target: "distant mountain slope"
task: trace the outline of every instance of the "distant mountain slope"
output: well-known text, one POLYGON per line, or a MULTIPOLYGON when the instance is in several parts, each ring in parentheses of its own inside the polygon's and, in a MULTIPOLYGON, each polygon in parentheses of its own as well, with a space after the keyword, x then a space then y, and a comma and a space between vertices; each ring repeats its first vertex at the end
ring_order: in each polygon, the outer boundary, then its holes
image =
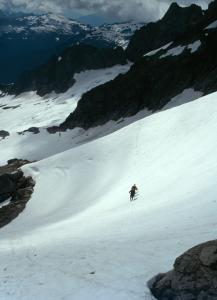
POLYGON ((0 83, 9 83, 14 81, 25 71, 34 69, 43 64, 53 55, 58 55, 63 49, 79 43, 83 43, 99 47, 107 47, 126 46, 130 38, 136 29, 141 27, 143 24, 128 23, 123 25, 115 26, 110 26, 106 27, 106 25, 101 28, 83 24, 79 22, 67 18, 61 15, 57 15, 50 13, 41 15, 27 14, 7 14, 1 11, 0 18, 0 63, 1 67, 0 76, 0 83))
POLYGON ((74 75, 86 70, 92 70, 108 68, 118 64, 123 65, 127 63, 125 53, 121 47, 118 47, 114 49, 110 48, 98 48, 93 46, 80 44, 82 45, 73 46, 64 50, 61 54, 50 59, 47 64, 45 64, 33 71, 27 72, 23 74, 16 83, 15 85, 10 86, 9 92, 12 93, 19 94, 25 91, 36 91, 40 95, 44 95, 53 91, 57 93, 64 92, 72 86, 75 82, 74 75))
POLYGON ((6 83, 14 81, 23 71, 32 69, 37 67, 48 60, 53 55, 59 53, 59 51, 72 44, 78 42, 78 40, 85 36, 88 26, 67 19, 60 16, 56 16, 52 14, 47 14, 39 16, 31 15, 25 15, 22 17, 11 16, 8 18, 4 18, 2 25, 1 23, 0 37, 1 41, 0 54, 0 64, 2 67, 0 74, 0 82, 6 83))
MULTIPOLYGON (((213 22, 209 15, 215 15, 217 20, 217 15, 211 13, 216 6, 211 5, 206 13, 202 15, 198 26, 192 26, 192 30, 187 30, 182 36, 178 35, 174 41, 161 48, 146 54, 134 65, 132 66, 130 71, 124 75, 121 75, 112 81, 96 88, 83 95, 76 108, 61 126, 63 130, 70 128, 81 127, 85 129, 106 123, 110 120, 117 120, 122 117, 130 116, 145 108, 155 111, 160 109, 174 97, 183 92, 184 89, 192 88, 205 94, 217 91, 217 22, 213 22)), ((183 8, 184 12, 187 9, 183 8)))
POLYGON ((130 22, 125 22, 109 24, 104 24, 96 28, 95 29, 92 33, 92 38, 95 39, 97 38, 101 40, 105 40, 115 45, 123 47, 125 49, 128 45, 135 31, 140 29, 144 24, 144 22, 138 22, 128 21, 130 22))

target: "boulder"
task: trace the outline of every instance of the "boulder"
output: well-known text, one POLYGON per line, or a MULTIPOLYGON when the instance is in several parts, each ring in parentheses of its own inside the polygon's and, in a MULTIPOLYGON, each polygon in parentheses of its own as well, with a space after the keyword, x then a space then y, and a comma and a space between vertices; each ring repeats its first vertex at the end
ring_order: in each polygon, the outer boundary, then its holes
POLYGON ((4 139, 10 135, 9 132, 8 132, 4 130, 0 130, 0 138, 4 139))
POLYGON ((149 281, 148 285, 153 295, 159 300, 217 300, 217 240, 213 240, 199 245, 189 250, 176 259, 173 270, 167 273, 158 275, 149 281))
POLYGON ((30 199, 33 192, 35 183, 33 179, 29 176, 25 177, 23 172, 18 168, 23 165, 29 163, 27 160, 11 159, 13 160, 9 160, 7 165, 0 167, 0 203, 10 198, 10 202, 4 206, 0 207, 0 228, 8 224, 22 212, 25 208, 26 204, 30 199))
POLYGON ((24 131, 23 132, 23 133, 28 132, 35 134, 39 134, 40 133, 40 129, 37 127, 30 127, 30 128, 24 131))

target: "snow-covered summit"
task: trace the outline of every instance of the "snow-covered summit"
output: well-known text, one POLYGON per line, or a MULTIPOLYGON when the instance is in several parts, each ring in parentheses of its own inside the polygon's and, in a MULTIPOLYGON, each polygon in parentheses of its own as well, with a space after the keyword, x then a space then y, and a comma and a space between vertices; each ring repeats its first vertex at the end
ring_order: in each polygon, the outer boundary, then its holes
MULTIPOLYGON (((82 32, 87 34, 88 39, 90 34, 92 38, 103 38, 109 42, 119 45, 127 46, 130 38, 137 29, 144 25, 144 23, 130 22, 119 23, 111 24, 105 24, 101 26, 93 26, 81 23, 81 22, 68 18, 61 14, 47 13, 48 14, 37 15, 31 14, 13 18, 8 18, 8 24, 4 24, 4 26, 1 26, 1 34, 18 33, 25 33, 26 35, 30 35, 35 32, 36 33, 55 33, 72 35, 73 34, 77 35, 82 32)), ((86 41, 85 40, 85 36, 82 36, 82 42, 86 41)))
POLYGON ((80 22, 72 20, 63 16, 59 14, 47 13, 48 14, 36 15, 32 14, 17 18, 14 20, 14 24, 8 24, 8 26, 4 26, 2 33, 19 33, 21 32, 29 35, 33 32, 40 33, 47 33, 51 32, 68 34, 72 34, 74 30, 89 30, 89 26, 80 23, 80 22))

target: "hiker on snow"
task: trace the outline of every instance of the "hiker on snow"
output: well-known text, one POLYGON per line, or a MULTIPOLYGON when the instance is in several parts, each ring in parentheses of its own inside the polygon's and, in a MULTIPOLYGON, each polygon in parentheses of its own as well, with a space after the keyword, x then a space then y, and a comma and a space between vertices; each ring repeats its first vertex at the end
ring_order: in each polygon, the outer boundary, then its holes
POLYGON ((130 201, 132 201, 134 199, 136 192, 138 189, 136 185, 134 184, 131 188, 130 192, 129 190, 130 196, 130 201))

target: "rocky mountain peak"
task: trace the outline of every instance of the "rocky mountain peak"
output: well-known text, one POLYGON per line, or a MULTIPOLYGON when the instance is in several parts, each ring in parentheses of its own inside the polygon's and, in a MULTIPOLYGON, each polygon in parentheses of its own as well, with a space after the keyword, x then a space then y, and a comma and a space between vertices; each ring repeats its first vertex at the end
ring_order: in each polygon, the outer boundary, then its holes
POLYGON ((193 4, 187 7, 183 7, 179 6, 176 2, 173 2, 165 15, 162 20, 164 22, 168 22, 172 24, 176 24, 177 23, 186 21, 189 22, 194 22, 194 20, 198 20, 198 18, 201 18, 202 14, 202 8, 199 6, 195 4, 193 4))
POLYGON ((203 16, 203 12, 201 7, 194 4, 188 7, 181 7, 176 3, 172 3, 164 17, 160 20, 154 23, 150 23, 146 25, 136 32, 128 46, 127 51, 128 55, 131 60, 136 61, 141 58, 142 55, 150 51, 158 48, 174 40, 177 36, 185 33, 189 28, 194 26, 198 22, 200 22, 203 16))
POLYGON ((217 18, 217 0, 215 0, 209 4, 207 12, 207 15, 212 18, 217 18))

